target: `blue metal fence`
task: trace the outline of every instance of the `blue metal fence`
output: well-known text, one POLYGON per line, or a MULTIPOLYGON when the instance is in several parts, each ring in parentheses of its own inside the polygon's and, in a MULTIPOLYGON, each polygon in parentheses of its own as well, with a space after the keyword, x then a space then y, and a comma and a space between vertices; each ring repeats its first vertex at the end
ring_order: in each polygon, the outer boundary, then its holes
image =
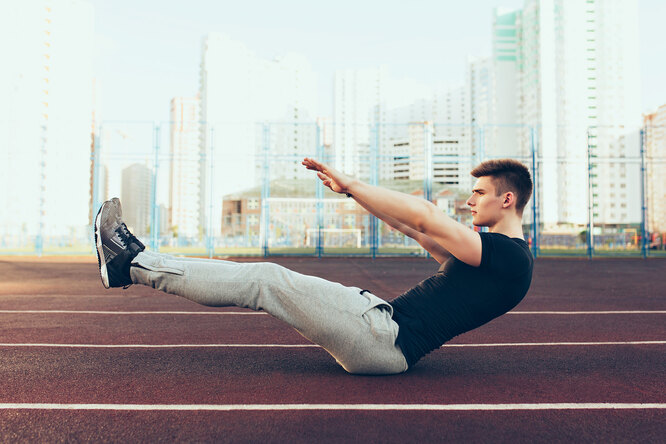
MULTIPOLYGON (((664 193, 649 184, 663 176, 665 159, 648 150, 646 129, 637 129, 637 137, 621 135, 621 151, 612 157, 613 140, 605 153, 598 139, 604 128, 586 128, 587 147, 582 147, 578 158, 549 155, 541 143, 541 127, 494 125, 474 126, 427 123, 373 125, 365 128, 344 128, 364 135, 351 139, 351 149, 332 144, 333 123, 277 122, 248 125, 246 133, 236 131, 236 139, 229 138, 228 126, 197 122, 197 136, 190 143, 190 155, 174 152, 173 122, 101 122, 91 157, 91 203, 94 215, 102 200, 121 194, 122 189, 140 183, 146 196, 125 209, 130 215, 144 204, 147 220, 134 218, 135 228, 152 250, 204 256, 305 254, 320 257, 328 255, 427 255, 415 242, 392 230, 344 196, 333 194, 299 164, 303 157, 314 157, 334 165, 350 155, 363 181, 420 196, 441 206, 452 217, 471 226, 471 219, 464 209, 464 194, 469 192, 472 183, 467 171, 483 160, 505 156, 498 141, 502 136, 517 141, 515 158, 523 162, 532 173, 535 189, 524 219, 524 231, 534 255, 577 255, 581 256, 628 255, 643 257, 664 255, 664 234, 666 221, 648 222, 648 216, 664 193), (544 211, 554 193, 546 189, 555 172, 582 171, 585 166, 588 177, 581 179, 587 188, 579 190, 587 207, 568 210, 578 216, 544 219, 544 211), (176 226, 173 195, 185 191, 172 187, 174 173, 181 170, 190 172, 179 179, 199 203, 186 208, 197 227, 176 226), (224 176, 236 167, 229 155, 241 151, 253 161, 254 178, 236 188, 224 176), (624 177, 617 184, 619 208, 609 198, 608 177, 624 177), (126 167, 139 164, 136 170, 146 180, 131 176, 126 167)), ((43 236, 41 232, 18 240, 3 239, 0 254, 17 252, 43 254, 58 253, 63 241, 43 236)))

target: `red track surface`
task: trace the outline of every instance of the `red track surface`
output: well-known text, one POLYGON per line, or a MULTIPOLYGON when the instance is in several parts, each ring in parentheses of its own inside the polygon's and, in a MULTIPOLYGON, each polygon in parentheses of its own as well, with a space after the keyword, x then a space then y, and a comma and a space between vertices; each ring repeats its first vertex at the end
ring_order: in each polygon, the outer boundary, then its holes
MULTIPOLYGON (((211 309, 137 285, 127 290, 103 290, 94 259, 1 258, 0 269, 0 441, 258 441, 267 442, 322 441, 422 442, 611 441, 658 442, 666 435, 665 408, 523 410, 487 411, 480 405, 567 403, 666 404, 666 293, 664 283, 666 260, 537 260, 531 292, 513 312, 456 339, 447 346, 430 354, 404 375, 385 377, 348 376, 323 350, 315 347, 236 347, 232 345, 303 345, 310 344, 288 327, 266 315, 233 309, 211 309), (122 410, 124 406, 207 405, 221 407, 249 405, 330 404, 329 410, 283 408, 273 411, 188 411, 122 410), (116 405, 120 410, 57 410, 42 403, 116 405), (143 348, 58 347, 54 344, 115 345, 189 345, 185 347, 143 348), (340 410, 342 404, 400 405, 399 410, 340 410), (465 404, 460 411, 403 410, 413 404, 448 407, 465 404), (643 311, 639 313, 544 314, 537 311, 643 311), (53 310, 104 312, 108 313, 58 313, 53 310), (619 344, 634 341, 658 341, 644 344, 619 344), (206 315, 193 312, 230 313, 223 315, 206 315), (562 342, 601 344, 567 345, 562 342)), ((390 299, 436 270, 437 263, 420 259, 286 258, 274 260, 295 270, 358 286, 390 299)))

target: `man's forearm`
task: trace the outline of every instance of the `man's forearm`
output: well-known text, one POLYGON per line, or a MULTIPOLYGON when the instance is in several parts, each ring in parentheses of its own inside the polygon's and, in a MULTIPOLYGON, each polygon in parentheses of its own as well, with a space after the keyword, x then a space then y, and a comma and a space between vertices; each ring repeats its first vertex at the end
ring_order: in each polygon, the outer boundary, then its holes
POLYGON ((352 196, 356 202, 370 213, 380 219, 393 228, 402 232, 405 234, 403 230, 399 229, 406 226, 402 224, 395 219, 380 211, 370 204, 364 201, 358 196, 353 196, 352 196))

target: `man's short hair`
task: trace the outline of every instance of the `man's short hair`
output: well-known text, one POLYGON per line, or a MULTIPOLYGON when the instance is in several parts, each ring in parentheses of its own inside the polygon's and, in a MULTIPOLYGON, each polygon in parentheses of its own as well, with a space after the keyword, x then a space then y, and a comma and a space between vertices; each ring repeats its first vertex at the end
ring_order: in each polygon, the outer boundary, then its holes
POLYGON ((483 162, 477 166, 471 171, 471 175, 477 178, 487 176, 491 177, 496 188, 496 196, 512 190, 516 196, 516 209, 519 214, 522 214, 523 210, 530 198, 532 193, 533 185, 530 173, 527 167, 518 161, 511 159, 497 159, 483 162))

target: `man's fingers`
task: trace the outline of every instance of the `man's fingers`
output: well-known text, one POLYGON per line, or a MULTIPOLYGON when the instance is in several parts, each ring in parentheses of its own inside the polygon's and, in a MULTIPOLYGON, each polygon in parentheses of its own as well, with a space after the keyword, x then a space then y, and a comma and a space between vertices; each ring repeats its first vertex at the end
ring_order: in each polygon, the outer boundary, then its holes
POLYGON ((315 166, 316 162, 313 159, 309 158, 305 158, 302 162, 303 165, 310 167, 315 166))
POLYGON ((325 170, 325 165, 311 158, 305 158, 302 163, 304 165, 309 169, 311 169, 321 171, 325 170))

